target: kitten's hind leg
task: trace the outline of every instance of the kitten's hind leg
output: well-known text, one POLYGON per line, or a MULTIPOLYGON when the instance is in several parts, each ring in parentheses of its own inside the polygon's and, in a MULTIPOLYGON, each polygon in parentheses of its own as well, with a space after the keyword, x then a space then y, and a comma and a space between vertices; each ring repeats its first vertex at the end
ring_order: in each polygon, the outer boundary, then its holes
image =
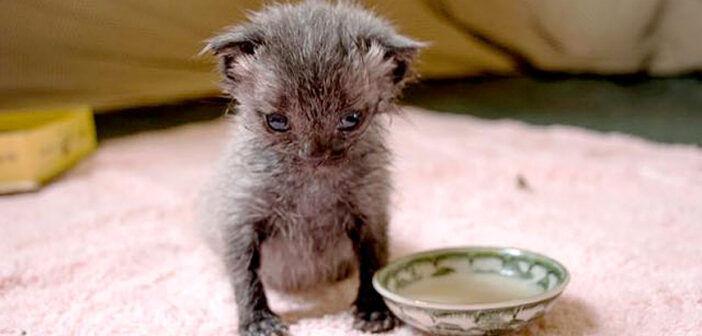
POLYGON ((226 268, 229 274, 234 293, 238 311, 239 325, 239 330, 242 336, 288 336, 288 327, 269 309, 263 286, 257 273, 260 263, 260 255, 259 251, 260 243, 265 237, 260 232, 261 225, 251 224, 253 225, 230 227, 225 236, 224 258, 226 268))

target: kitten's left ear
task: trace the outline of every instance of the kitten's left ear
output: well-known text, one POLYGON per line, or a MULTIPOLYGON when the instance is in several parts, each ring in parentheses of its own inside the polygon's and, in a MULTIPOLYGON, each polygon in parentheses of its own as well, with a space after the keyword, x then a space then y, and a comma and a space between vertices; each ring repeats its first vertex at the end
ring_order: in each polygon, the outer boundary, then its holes
POLYGON ((398 34, 394 34, 379 41, 385 50, 384 58, 388 59, 392 59, 394 64, 393 70, 390 74, 392 80, 394 84, 402 85, 414 75, 412 71, 412 64, 416 58, 420 50, 428 45, 422 42, 416 41, 404 36, 398 34))
POLYGON ((235 73, 235 68, 243 57, 255 55, 256 49, 262 44, 261 39, 257 37, 243 27, 239 26, 223 34, 217 36, 209 40, 206 46, 201 53, 211 52, 220 58, 221 70, 223 75, 228 79, 235 82, 238 80, 235 73))

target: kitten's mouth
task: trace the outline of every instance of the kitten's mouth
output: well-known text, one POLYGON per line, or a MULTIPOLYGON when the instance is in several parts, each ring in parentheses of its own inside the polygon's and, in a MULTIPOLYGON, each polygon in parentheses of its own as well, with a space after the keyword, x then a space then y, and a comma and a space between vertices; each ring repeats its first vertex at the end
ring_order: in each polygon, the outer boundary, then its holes
POLYGON ((333 166, 337 164, 340 160, 338 159, 328 158, 323 159, 310 161, 309 160, 309 164, 313 167, 320 167, 333 166))
POLYGON ((342 161, 343 161, 343 157, 323 157, 321 158, 309 158, 301 159, 302 163, 307 167, 312 169, 329 168, 336 166, 342 161))

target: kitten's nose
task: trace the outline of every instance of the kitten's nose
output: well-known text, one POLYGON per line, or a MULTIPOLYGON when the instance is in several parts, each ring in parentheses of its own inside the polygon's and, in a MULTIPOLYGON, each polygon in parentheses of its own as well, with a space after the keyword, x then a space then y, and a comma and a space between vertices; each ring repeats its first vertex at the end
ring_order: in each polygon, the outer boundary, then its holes
POLYGON ((325 155, 326 150, 325 147, 319 139, 309 139, 304 141, 302 146, 300 150, 300 156, 308 160, 317 160, 322 159, 325 155))

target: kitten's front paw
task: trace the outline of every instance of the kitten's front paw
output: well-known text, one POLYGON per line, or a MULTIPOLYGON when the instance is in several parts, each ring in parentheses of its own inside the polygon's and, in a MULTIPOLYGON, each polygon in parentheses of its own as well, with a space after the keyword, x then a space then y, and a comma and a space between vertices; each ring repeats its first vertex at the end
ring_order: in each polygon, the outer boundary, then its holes
POLYGON ((273 315, 266 315, 266 316, 254 322, 252 322, 245 326, 242 326, 241 329, 242 336, 289 336, 288 328, 277 316, 273 315))
POLYGON ((361 310, 355 307, 354 312, 354 320, 353 327, 358 330, 373 333, 388 331, 400 325, 401 321, 396 318, 387 308, 373 311, 361 310))

